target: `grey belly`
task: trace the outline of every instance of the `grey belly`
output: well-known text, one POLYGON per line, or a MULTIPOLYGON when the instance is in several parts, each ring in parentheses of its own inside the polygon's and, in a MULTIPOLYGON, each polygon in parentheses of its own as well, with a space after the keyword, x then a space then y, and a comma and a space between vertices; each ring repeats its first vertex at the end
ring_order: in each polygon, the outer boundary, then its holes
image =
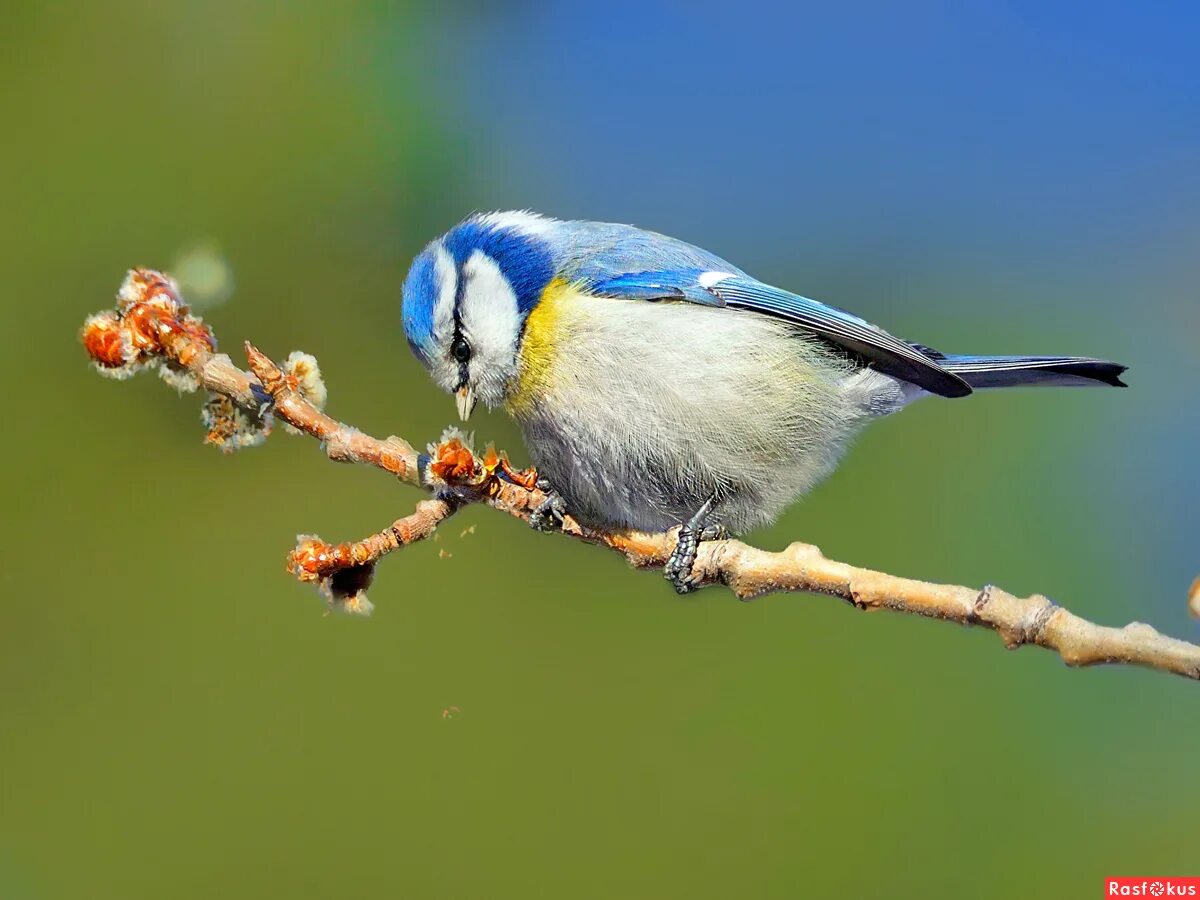
POLYGON ((570 514, 585 523, 602 527, 662 531, 689 519, 711 496, 717 496, 720 508, 728 513, 730 506, 753 505, 754 481, 738 476, 737 465, 720 472, 688 460, 683 450, 668 439, 627 442, 588 440, 583 432, 564 433, 552 426, 532 423, 525 428, 525 439, 537 471, 563 496, 570 514))

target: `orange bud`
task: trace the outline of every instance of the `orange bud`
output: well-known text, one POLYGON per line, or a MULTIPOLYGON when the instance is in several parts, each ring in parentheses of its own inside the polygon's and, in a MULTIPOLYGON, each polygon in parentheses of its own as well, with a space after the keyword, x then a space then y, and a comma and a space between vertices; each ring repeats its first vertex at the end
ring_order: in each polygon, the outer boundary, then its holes
POLYGON ((448 483, 461 482, 470 478, 475 474, 476 462, 472 452, 457 438, 452 438, 437 446, 435 453, 435 458, 429 467, 432 473, 438 478, 448 483))
POLYGON ((121 322, 115 313, 109 311, 88 317, 80 334, 86 351, 95 363, 105 368, 120 368, 129 361, 126 357, 127 348, 122 338, 123 332, 121 322))

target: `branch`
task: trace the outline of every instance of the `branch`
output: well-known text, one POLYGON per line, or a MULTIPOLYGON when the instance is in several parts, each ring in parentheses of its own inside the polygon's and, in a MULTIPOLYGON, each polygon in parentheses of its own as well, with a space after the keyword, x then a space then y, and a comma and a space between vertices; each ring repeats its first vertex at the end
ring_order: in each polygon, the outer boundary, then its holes
MULTIPOLYGON (((88 318, 82 333, 83 344, 100 372, 119 378, 149 368, 183 391, 202 387, 210 393, 205 409, 206 440, 227 452, 264 441, 277 417, 292 430, 318 438, 330 460, 370 465, 434 495, 387 528, 358 542, 330 544, 313 535, 301 535, 288 558, 288 569, 303 582, 316 584, 332 608, 362 614, 372 610, 365 594, 380 559, 399 548, 429 537, 440 523, 468 504, 480 503, 527 521, 545 499, 532 470, 516 470, 492 448, 480 456, 453 430, 421 454, 399 436, 378 440, 323 413, 326 391, 314 358, 293 352, 281 367, 247 342, 248 372, 217 351, 213 332, 185 306, 173 281, 154 270, 134 269, 120 290, 116 308, 88 318)), ((860 609, 884 609, 993 629, 1010 649, 1030 644, 1053 650, 1071 667, 1123 662, 1200 680, 1200 646, 1164 636, 1141 622, 1114 629, 1086 621, 1038 594, 1022 599, 990 585, 981 590, 902 578, 827 559, 815 546, 796 543, 779 552, 764 551, 732 539, 701 544, 694 569, 698 586, 725 584, 743 601, 774 592, 815 592, 840 598, 860 609)), ((602 531, 586 527, 567 516, 560 530, 571 537, 618 551, 635 568, 662 568, 673 548, 678 529, 659 534, 602 531)))

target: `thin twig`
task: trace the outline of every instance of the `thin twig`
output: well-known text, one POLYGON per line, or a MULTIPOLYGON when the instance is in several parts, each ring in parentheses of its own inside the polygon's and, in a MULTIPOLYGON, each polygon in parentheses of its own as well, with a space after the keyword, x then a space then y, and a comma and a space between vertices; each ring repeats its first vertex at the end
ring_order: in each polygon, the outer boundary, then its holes
MULTIPOLYGON (((210 441, 228 451, 262 441, 275 418, 320 440, 329 459, 375 466, 405 483, 421 486, 435 495, 391 526, 361 541, 331 545, 312 535, 301 535, 288 560, 289 570, 304 582, 317 584, 333 608, 365 614, 371 608, 364 593, 382 556, 432 535, 438 525, 466 504, 481 503, 527 521, 545 499, 532 472, 513 470, 503 455, 490 450, 481 457, 451 432, 422 455, 400 437, 377 439, 327 416, 321 409, 326 394, 315 359, 294 353, 282 367, 247 342, 248 373, 217 352, 211 330, 188 311, 171 279, 153 270, 132 270, 119 294, 117 308, 88 318, 81 337, 99 371, 122 378, 142 368, 158 369, 165 379, 183 389, 205 388, 211 394, 207 410, 210 441)), ((743 601, 774 592, 815 592, 840 598, 860 609, 883 609, 994 629, 1010 649, 1030 644, 1056 651, 1070 667, 1114 663, 1132 664, 1200 680, 1200 646, 1165 636, 1141 622, 1114 629, 1086 621, 1038 594, 1022 599, 989 585, 980 590, 903 578, 826 559, 815 546, 796 543, 779 552, 762 551, 734 539, 701 544, 693 572, 699 585, 725 584, 743 601)), ((565 534, 618 551, 636 568, 662 568, 673 549, 678 529, 659 534, 595 531, 567 517, 561 529, 565 534)))

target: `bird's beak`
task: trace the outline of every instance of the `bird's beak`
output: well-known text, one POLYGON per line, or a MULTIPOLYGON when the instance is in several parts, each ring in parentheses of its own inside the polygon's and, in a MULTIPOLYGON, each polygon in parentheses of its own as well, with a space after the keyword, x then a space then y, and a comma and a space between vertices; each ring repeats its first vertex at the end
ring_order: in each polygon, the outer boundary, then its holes
POLYGON ((458 411, 461 418, 464 422, 468 420, 476 404, 476 399, 470 386, 465 385, 456 391, 456 402, 458 411))

